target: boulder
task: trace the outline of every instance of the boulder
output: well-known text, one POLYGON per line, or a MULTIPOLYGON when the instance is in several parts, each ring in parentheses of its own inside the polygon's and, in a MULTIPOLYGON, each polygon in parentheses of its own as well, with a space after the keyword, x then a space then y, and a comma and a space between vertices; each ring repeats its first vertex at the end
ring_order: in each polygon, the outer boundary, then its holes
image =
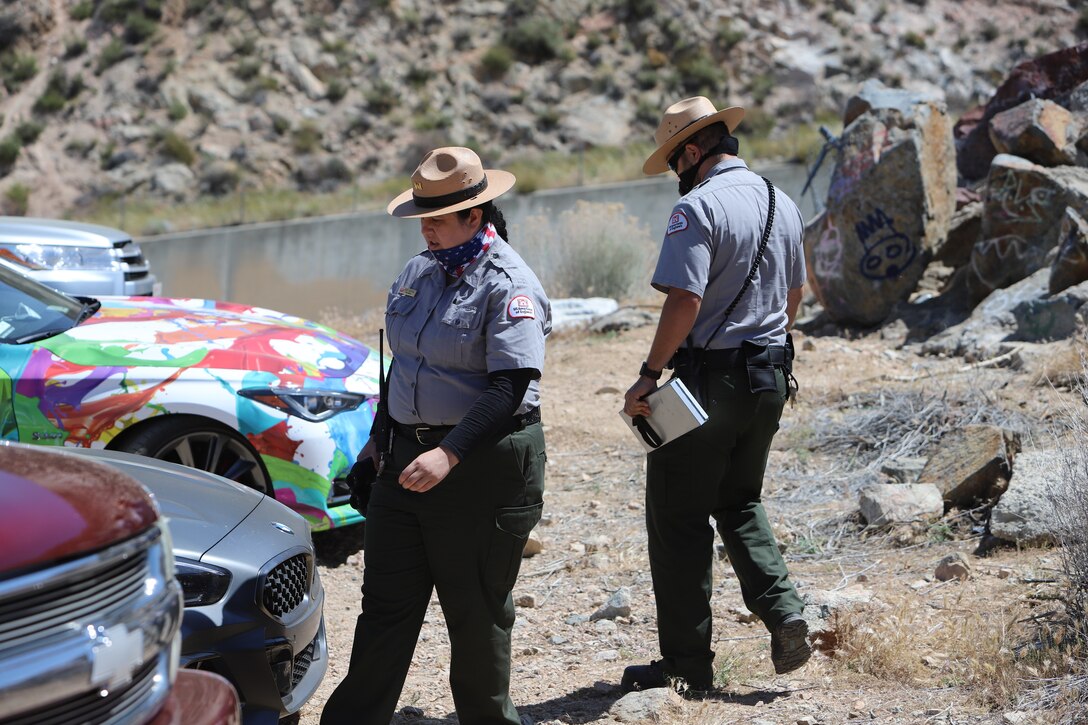
POLYGON ((629 587, 620 587, 617 591, 612 594, 608 601, 596 610, 590 617, 590 621, 596 621, 602 619, 614 619, 621 616, 624 617, 630 616, 631 612, 631 593, 629 587))
POLYGON ((992 160, 997 152, 990 138, 989 122, 996 114, 1019 105, 1032 98, 1050 99, 1064 105, 1073 90, 1088 80, 1088 43, 1082 43, 1021 63, 1011 72, 984 108, 965 114, 955 125, 956 161, 959 172, 966 180, 977 180, 986 176, 992 160))
POLYGON ((951 219, 947 235, 935 252, 935 260, 956 268, 961 267, 969 263, 972 251, 979 238, 981 228, 983 209, 983 204, 981 200, 967 202, 955 212, 951 219))
POLYGON ((927 102, 939 102, 943 99, 936 94, 913 91, 905 92, 900 89, 890 89, 877 79, 871 78, 864 82, 859 90, 847 100, 843 113, 843 127, 847 127, 860 116, 876 109, 894 109, 905 115, 910 114, 914 105, 927 102))
POLYGON ((1083 216, 1071 208, 1067 208, 1062 219, 1059 235, 1057 254, 1050 268, 1049 293, 1054 294, 1088 279, 1088 224, 1083 216))
POLYGON ((805 589, 802 597, 804 604, 803 616, 809 628, 809 637, 815 647, 825 652, 833 651, 837 646, 838 633, 837 628, 841 615, 868 608, 873 604, 873 593, 862 585, 857 584, 835 591, 805 589))
POLYGON ((979 240, 973 248, 966 278, 967 287, 972 300, 981 300, 996 289, 1001 288, 1026 277, 1045 265, 1049 251, 1058 244, 1062 219, 1068 206, 1083 216, 1088 216, 1088 169, 1069 166, 1047 168, 1015 156, 1001 155, 995 157, 989 175, 979 240))
POLYGON ((1020 156, 1043 166, 1053 166, 1076 163, 1077 156, 1075 143, 1079 134, 1080 127, 1072 113, 1054 102, 1036 98, 997 114, 990 120, 990 138, 998 153, 1020 156))
POLYGON ((196 190, 196 178, 192 170, 187 166, 181 163, 170 163, 155 170, 151 175, 150 184, 150 190, 166 195, 181 199, 187 196, 189 192, 196 190))
POLYGON ((281 72, 285 74, 295 87, 302 91, 310 100, 319 100, 325 97, 327 92, 326 86, 316 77, 312 71, 297 59, 293 53, 285 49, 281 49, 273 56, 273 63, 281 72))
POLYGON ((940 490, 933 484, 881 484, 865 488, 860 494, 859 503, 861 514, 866 523, 875 526, 916 521, 929 521, 939 518, 944 512, 944 505, 940 490))
POLYGON ((829 183, 827 209, 806 232, 806 258, 813 291, 832 321, 872 325, 883 320, 897 302, 908 298, 923 273, 935 246, 945 237, 955 204, 955 174, 950 121, 943 106, 932 102, 912 102, 908 91, 887 91, 882 95, 889 108, 873 108, 856 118, 844 131, 838 143, 838 159, 829 183))
POLYGON ((553 330, 557 330, 580 327, 590 323, 594 320, 615 312, 618 308, 618 302, 612 298, 596 297, 592 298, 564 298, 551 300, 553 330))
POLYGON ((656 316, 648 311, 632 307, 622 307, 615 311, 598 318, 590 324, 589 330, 596 333, 606 333, 624 331, 656 323, 656 316))
POLYGON ((944 500, 954 505, 968 505, 980 499, 993 498, 1006 489, 1013 458, 1020 449, 1019 435, 995 426, 983 425, 968 425, 951 432, 942 438, 919 478, 919 482, 933 484, 939 489, 944 500))
POLYGON ((684 701, 680 695, 671 688, 666 687, 633 692, 627 694, 614 703, 609 710, 609 714, 613 719, 622 723, 637 723, 667 721, 673 718, 684 709, 684 701))
POLYGON ((1008 488, 991 512, 990 533, 1003 540, 1029 545, 1039 545, 1058 542, 1059 538, 1055 522, 1053 503, 1057 487, 1066 475, 1062 452, 1055 450, 1045 451, 1027 451, 1017 456, 1015 469, 1008 488))
POLYGON ((1037 342, 1051 342, 1068 338, 1082 327, 1083 308, 1088 299, 1088 281, 1068 288, 1056 294, 1023 301, 1011 309, 1016 328, 1005 338, 1010 341, 1037 342))
POLYGON ((927 461, 927 459, 920 457, 904 457, 900 458, 889 459, 882 463, 881 468, 882 473, 894 479, 899 483, 912 483, 917 480, 927 461))

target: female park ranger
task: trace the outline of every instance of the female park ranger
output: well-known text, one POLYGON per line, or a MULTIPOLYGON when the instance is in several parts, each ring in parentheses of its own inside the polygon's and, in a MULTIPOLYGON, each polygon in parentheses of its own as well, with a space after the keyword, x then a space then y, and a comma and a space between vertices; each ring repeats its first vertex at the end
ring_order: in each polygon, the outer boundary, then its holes
POLYGON ((389 291, 385 322, 393 355, 387 402, 393 436, 370 497, 365 533, 362 613, 358 618, 348 673, 325 705, 321 724, 387 725, 393 717, 433 588, 437 590, 451 643, 450 686, 461 725, 520 724, 509 694, 511 630, 515 618, 511 595, 527 536, 541 517, 545 453, 539 410, 538 383, 544 364, 544 341, 551 328, 550 304, 534 273, 506 241, 505 222, 492 200, 513 187, 512 173, 483 169, 479 157, 470 149, 453 147, 429 151, 412 175, 412 187, 388 204, 390 215, 419 220, 427 249, 410 260, 389 291))

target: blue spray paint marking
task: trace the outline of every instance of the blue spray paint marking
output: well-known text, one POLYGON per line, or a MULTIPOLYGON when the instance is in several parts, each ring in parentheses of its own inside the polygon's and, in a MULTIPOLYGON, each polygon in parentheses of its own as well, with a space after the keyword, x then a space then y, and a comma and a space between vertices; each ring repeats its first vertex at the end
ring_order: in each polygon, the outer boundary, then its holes
POLYGON ((863 276, 875 280, 896 279, 913 262, 917 255, 917 248, 906 235, 894 229, 894 221, 881 209, 877 207, 876 211, 855 224, 855 232, 866 251, 860 262, 860 271, 863 276), (878 239, 871 244, 867 243, 869 239, 879 235, 878 239))

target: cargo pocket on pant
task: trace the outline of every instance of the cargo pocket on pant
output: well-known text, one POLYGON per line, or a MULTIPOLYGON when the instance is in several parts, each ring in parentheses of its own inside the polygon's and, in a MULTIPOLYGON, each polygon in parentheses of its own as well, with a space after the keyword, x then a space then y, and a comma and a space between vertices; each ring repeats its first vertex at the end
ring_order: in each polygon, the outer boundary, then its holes
POLYGON ((495 513, 495 523, 485 564, 484 574, 488 585, 494 592, 504 595, 513 588, 520 566, 525 543, 529 535, 540 519, 542 514, 543 502, 527 506, 499 508, 495 513))

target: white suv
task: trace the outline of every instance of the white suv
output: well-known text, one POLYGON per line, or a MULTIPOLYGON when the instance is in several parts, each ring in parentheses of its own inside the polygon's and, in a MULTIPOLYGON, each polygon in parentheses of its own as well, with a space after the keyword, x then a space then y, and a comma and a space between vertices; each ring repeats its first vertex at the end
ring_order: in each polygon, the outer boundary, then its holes
POLYGON ((91 296, 144 296, 161 294, 161 286, 152 275, 139 247, 128 234, 116 229, 92 224, 50 219, 0 216, 0 257, 16 266, 20 271, 44 284, 72 295, 91 296))

